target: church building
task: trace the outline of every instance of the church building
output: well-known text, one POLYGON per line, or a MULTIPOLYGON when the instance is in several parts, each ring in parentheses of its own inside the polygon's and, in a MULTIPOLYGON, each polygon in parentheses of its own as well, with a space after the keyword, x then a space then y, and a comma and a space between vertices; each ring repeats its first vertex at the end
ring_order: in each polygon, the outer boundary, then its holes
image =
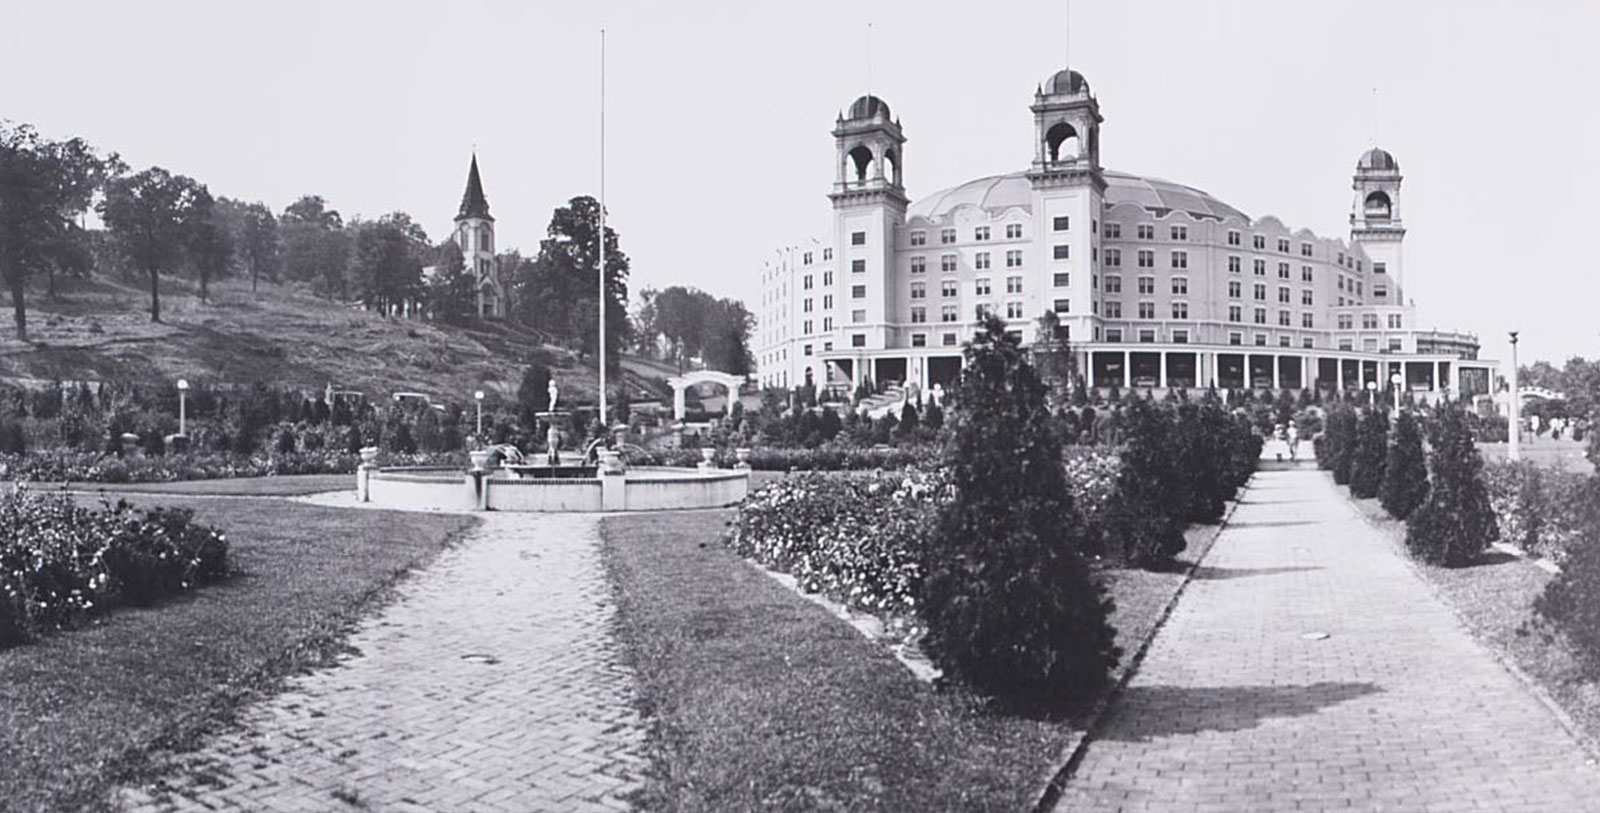
POLYGON ((455 240, 461 251, 466 269, 474 275, 476 295, 476 311, 481 318, 503 318, 506 314, 506 297, 495 255, 495 219, 490 213, 474 152, 470 166, 466 186, 455 222, 455 240))

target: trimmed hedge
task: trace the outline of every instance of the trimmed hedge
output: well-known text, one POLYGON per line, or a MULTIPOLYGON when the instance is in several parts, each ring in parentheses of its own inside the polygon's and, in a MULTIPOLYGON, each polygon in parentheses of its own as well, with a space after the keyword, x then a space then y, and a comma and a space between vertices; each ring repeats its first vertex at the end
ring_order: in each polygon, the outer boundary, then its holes
POLYGON ((124 501, 97 511, 79 506, 66 495, 39 495, 20 489, 0 497, 0 647, 14 646, 50 631, 71 628, 92 614, 120 604, 149 605, 165 597, 224 578, 228 574, 227 540, 217 530, 193 523, 190 510, 157 508, 137 511, 124 501))
POLYGON ((1483 478, 1483 462, 1472 438, 1465 413, 1458 403, 1436 409, 1429 431, 1430 488, 1427 499, 1407 519, 1406 546, 1413 555, 1430 564, 1458 567, 1470 564, 1482 554, 1497 535, 1496 519, 1483 478))

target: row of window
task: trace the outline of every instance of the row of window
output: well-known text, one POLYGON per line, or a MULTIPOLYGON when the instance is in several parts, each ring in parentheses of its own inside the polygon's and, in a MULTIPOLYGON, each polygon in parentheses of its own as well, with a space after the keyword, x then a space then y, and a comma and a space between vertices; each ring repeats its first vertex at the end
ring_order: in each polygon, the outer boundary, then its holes
MULTIPOLYGON (((1019 223, 1006 224, 1004 234, 1006 239, 1021 239, 1023 235, 1023 226, 1019 223)), ((974 227, 973 241, 987 241, 992 238, 991 226, 984 225, 974 227)), ((940 244, 953 244, 957 242, 957 230, 953 228, 940 229, 939 238, 940 244)), ((927 244, 927 232, 923 230, 912 230, 909 236, 910 246, 922 246, 927 244)), ((852 235, 853 245, 861 245, 865 243, 865 232, 859 232, 852 235), (860 243, 853 242, 857 234, 862 238, 860 243)))
MULTIPOLYGON (((813 264, 814 252, 803 252, 802 259, 803 264, 808 266, 813 264)), ((824 248, 822 252, 822 260, 825 262, 833 260, 833 248, 824 248)))

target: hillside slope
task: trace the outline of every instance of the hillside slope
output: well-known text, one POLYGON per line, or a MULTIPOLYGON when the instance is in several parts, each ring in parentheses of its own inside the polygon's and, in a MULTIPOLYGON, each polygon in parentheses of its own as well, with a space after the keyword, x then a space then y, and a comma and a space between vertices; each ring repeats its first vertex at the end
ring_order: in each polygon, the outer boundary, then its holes
MULTIPOLYGON (((362 391, 375 398, 395 392, 422 392, 437 400, 463 401, 478 389, 512 399, 527 364, 536 361, 552 368, 564 403, 594 403, 597 384, 594 366, 562 348, 540 343, 538 338, 497 325, 468 331, 415 320, 386 318, 284 286, 264 284, 253 294, 247 282, 228 280, 212 285, 209 302, 202 302, 189 280, 162 281, 163 323, 150 323, 148 289, 131 281, 59 279, 59 298, 49 301, 41 287, 28 298, 30 343, 17 342, 11 327, 9 297, 4 298, 4 318, 0 320, 0 378, 11 380, 191 379, 230 383, 257 382, 320 391, 331 382, 337 389, 362 391)), ((660 383, 630 373, 631 398, 671 396, 660 383)))

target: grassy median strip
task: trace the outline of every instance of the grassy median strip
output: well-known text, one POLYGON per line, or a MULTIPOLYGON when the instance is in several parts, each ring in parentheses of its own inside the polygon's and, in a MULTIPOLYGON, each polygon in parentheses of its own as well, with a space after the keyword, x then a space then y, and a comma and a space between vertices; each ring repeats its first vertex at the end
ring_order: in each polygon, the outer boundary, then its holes
MULTIPOLYGON (((652 811, 777 809, 1020 810, 1029 808, 1076 728, 1075 721, 1031 719, 990 711, 981 700, 955 688, 937 689, 918 682, 890 654, 820 608, 791 593, 727 550, 720 541, 729 513, 717 511, 607 517, 602 526, 607 562, 620 596, 620 635, 641 683, 640 702, 651 729, 654 770, 639 802, 652 811)), ((1117 574, 1109 580, 1120 607, 1113 623, 1147 635, 1182 574, 1117 574)), ((1140 642, 1122 638, 1125 649, 1140 642)))
POLYGON ((158 504, 194 508, 197 521, 219 527, 228 535, 232 560, 238 576, 152 608, 117 610, 80 629, 0 652, 0 810, 108 809, 114 785, 147 778, 162 751, 188 749, 206 729, 227 721, 238 705, 272 690, 286 674, 331 661, 351 623, 380 602, 403 574, 429 561, 476 522, 468 517, 336 509, 263 499, 187 499, 175 496, 158 504))

